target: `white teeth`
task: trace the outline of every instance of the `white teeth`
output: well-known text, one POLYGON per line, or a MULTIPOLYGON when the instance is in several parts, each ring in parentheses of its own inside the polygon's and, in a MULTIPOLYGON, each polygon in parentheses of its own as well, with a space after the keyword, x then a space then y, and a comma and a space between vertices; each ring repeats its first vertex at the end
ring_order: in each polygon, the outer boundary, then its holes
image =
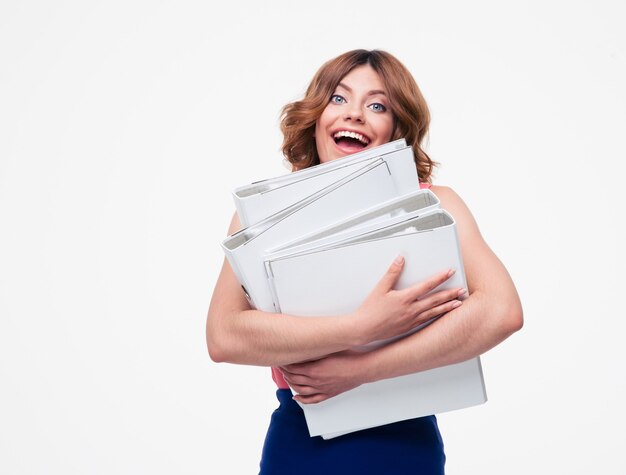
POLYGON ((369 144, 369 139, 368 139, 364 136, 361 134, 355 132, 347 131, 337 131, 333 136, 334 138, 347 137, 353 138, 358 140, 364 144, 366 145, 369 144))

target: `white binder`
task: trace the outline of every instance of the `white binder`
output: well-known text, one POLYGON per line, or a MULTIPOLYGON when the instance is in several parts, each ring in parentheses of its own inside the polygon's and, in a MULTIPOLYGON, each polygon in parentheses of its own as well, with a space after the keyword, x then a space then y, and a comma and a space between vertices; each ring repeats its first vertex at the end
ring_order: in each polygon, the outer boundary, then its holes
MULTIPOLYGON (((340 247, 352 242, 359 237, 368 241, 373 230, 379 233, 389 229, 398 224, 403 225, 413 219, 439 209, 440 201, 434 193, 426 188, 410 194, 387 201, 349 218, 335 223, 322 229, 284 245, 264 256, 267 277, 270 281, 270 288, 274 301, 274 307, 278 312, 291 313, 282 311, 273 282, 272 263, 280 259, 294 259, 297 255, 313 253, 330 249, 336 246, 340 247)), ((402 335, 382 341, 373 342, 353 349, 367 351, 391 342, 409 334, 417 331, 431 322, 427 322, 402 335)), ((456 275, 440 288, 451 288, 452 283, 458 283, 458 286, 465 286, 465 281, 456 275)), ((434 218, 428 218, 426 225, 422 222, 421 226, 430 226, 434 218)), ((463 265, 459 258, 455 263, 455 268, 463 265)))
POLYGON ((361 234, 377 229, 382 224, 387 226, 399 221, 424 214, 440 207, 440 200, 430 189, 418 189, 413 192, 381 203, 345 219, 320 228, 311 233, 307 234, 271 250, 268 254, 274 259, 287 254, 294 254, 301 250, 307 250, 361 234))
MULTIPOLYGON (((266 256, 265 263, 274 300, 278 310, 291 315, 308 316, 335 315, 353 312, 365 299, 397 255, 402 254, 406 261, 404 270, 396 287, 403 288, 448 268, 456 268, 456 274, 439 288, 467 287, 454 219, 445 210, 434 210, 418 216, 406 219, 390 218, 388 226, 377 222, 376 229, 365 232, 354 231, 338 241, 326 240, 324 244, 304 250, 302 245, 290 254, 288 249, 266 256)), ((328 438, 354 431, 407 419, 473 406, 487 401, 479 357, 465 362, 405 376, 369 383, 317 404, 302 405, 311 436, 319 435, 328 438)))
POLYGON ((292 240, 303 234, 312 232, 319 226, 324 226, 370 208, 379 203, 415 190, 419 186, 411 148, 406 148, 371 160, 364 166, 338 181, 276 213, 269 217, 230 236, 222 242, 222 246, 234 272, 249 299, 252 306, 260 310, 271 312, 276 311, 264 268, 263 256, 267 251, 292 240))
MULTIPOLYGON (((405 148, 405 152, 412 154, 412 149, 406 145, 404 138, 334 160, 295 172, 264 180, 236 188, 233 192, 233 198, 241 223, 245 227, 266 218, 288 206, 349 175, 358 169, 378 158, 405 148)), ((416 168, 414 162, 410 166, 416 168)), ((400 168, 397 175, 401 175, 400 168)), ((403 163, 399 166, 406 167, 403 163)))

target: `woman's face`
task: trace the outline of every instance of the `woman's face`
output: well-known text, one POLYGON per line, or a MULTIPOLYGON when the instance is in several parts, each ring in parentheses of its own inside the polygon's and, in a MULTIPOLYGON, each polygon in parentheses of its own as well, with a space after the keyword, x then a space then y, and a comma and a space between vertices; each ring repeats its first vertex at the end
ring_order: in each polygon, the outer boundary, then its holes
POLYGON ((389 100, 382 80, 376 71, 369 65, 364 65, 355 68, 343 78, 337 87, 324 111, 316 123, 315 132, 316 145, 321 164, 335 159, 389 142, 392 135, 394 124, 394 118, 389 105, 389 100))

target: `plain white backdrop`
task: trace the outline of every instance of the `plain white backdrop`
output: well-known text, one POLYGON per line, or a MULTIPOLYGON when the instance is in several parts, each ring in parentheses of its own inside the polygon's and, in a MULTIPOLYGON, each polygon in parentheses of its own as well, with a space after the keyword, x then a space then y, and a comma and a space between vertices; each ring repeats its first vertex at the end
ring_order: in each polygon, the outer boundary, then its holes
POLYGON ((432 109, 432 126, 427 150, 440 164, 434 183, 453 187, 472 209, 486 239, 511 272, 523 300, 525 329, 482 357, 490 402, 482 406, 439 416, 451 474, 625 474, 626 393, 623 296, 625 257, 623 170, 626 121, 626 39, 623 1, 441 2, 236 2, 220 5, 205 1, 128 1, 120 2, 26 1, 0 3, 0 473, 9 474, 256 474, 265 430, 276 401, 269 369, 210 363, 206 350, 204 332, 206 312, 223 257, 220 245, 234 208, 229 191, 236 186, 287 172, 280 153, 279 113, 282 105, 300 97, 314 72, 325 61, 352 48, 382 48, 397 56, 412 71, 432 109))

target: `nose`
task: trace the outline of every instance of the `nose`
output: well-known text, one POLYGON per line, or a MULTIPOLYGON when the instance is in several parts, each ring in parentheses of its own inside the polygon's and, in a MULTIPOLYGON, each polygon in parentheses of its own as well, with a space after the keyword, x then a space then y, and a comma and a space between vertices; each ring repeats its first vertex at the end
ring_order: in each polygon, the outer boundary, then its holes
POLYGON ((359 105, 352 103, 346 109, 344 113, 344 120, 353 121, 361 123, 365 123, 365 117, 363 111, 359 105))

